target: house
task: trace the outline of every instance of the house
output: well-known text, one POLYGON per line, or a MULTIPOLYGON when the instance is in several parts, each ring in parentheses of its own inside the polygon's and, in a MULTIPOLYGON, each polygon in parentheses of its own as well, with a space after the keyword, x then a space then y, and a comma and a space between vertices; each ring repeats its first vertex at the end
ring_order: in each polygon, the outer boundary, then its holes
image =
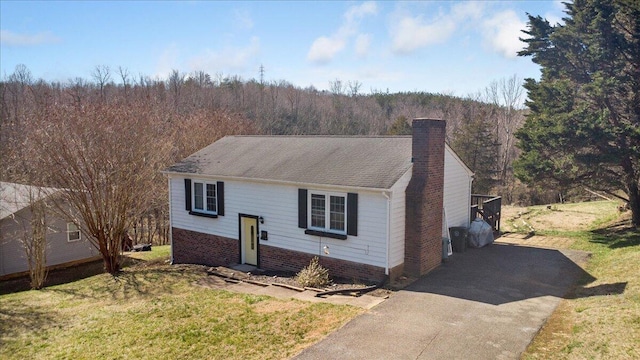
POLYGON ((95 260, 99 258, 97 251, 81 232, 77 223, 62 218, 53 211, 54 201, 63 201, 56 195, 61 190, 4 182, 0 182, 0 279, 20 275, 28 271, 28 263, 22 239, 32 234, 31 221, 36 206, 43 205, 46 228, 46 263, 47 267, 63 266, 81 262, 95 260))
POLYGON ((415 119, 413 123, 413 136, 226 136, 165 170, 168 177, 173 263, 192 263, 214 266, 238 263, 269 270, 299 271, 316 255, 333 276, 377 280, 402 274, 421 275, 438 266, 442 260, 442 230, 452 226, 469 226, 472 173, 445 142, 445 120, 415 119))

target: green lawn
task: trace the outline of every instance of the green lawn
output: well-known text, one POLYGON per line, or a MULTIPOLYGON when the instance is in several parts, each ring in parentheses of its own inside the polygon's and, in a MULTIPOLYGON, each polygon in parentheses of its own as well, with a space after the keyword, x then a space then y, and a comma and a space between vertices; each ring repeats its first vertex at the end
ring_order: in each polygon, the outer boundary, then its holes
MULTIPOLYGON (((640 233, 629 226, 629 214, 620 215, 615 206, 608 206, 602 202, 596 219, 586 229, 566 231, 555 229, 542 229, 535 232, 556 236, 570 237, 575 239, 573 248, 590 252, 592 256, 586 268, 587 272, 597 280, 590 282, 584 279, 560 305, 557 310, 529 347, 523 358, 530 359, 640 359, 640 233)), ((577 211, 594 208, 594 203, 584 203, 584 209, 578 204, 571 204, 572 208, 577 211)))
POLYGON ((0 296, 0 358, 5 359, 95 359, 205 359, 248 359, 287 358, 339 327, 362 311, 353 307, 275 299, 270 297, 240 294, 200 287, 193 283, 207 275, 202 268, 166 265, 168 247, 154 247, 154 252, 133 254, 139 259, 136 264, 126 268, 118 278, 103 274, 37 291, 27 291, 0 296))

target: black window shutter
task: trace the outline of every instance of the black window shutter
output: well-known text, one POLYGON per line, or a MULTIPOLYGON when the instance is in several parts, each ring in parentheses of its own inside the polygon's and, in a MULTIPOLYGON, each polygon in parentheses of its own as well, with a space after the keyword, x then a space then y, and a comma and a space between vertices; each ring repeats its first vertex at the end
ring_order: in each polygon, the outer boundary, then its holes
POLYGON ((358 220, 358 193, 348 193, 347 198, 347 235, 357 236, 358 220))
POLYGON ((224 203, 224 182, 218 181, 216 185, 217 187, 217 215, 222 216, 224 216, 224 210, 225 212, 224 203))
POLYGON ((298 228, 308 228, 307 211, 307 189, 298 189, 298 228))
POLYGON ((192 191, 191 183, 191 179, 184 179, 185 189, 185 208, 188 212, 192 210, 192 206, 191 199, 192 201, 192 196, 191 189, 192 191))

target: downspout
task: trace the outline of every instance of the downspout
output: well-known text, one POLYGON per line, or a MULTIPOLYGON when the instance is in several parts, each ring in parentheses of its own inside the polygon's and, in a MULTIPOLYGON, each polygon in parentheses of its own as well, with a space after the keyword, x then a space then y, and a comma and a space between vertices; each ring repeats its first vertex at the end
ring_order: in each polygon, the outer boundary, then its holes
MULTIPOLYGON (((467 219, 471 219, 471 203, 472 195, 471 197, 472 191, 472 185, 474 178, 475 174, 471 174, 469 178, 469 190, 468 194, 469 194, 467 210, 467 219)), ((466 227, 468 228, 470 225, 466 227)))
POLYGON ((391 216, 390 212, 391 204, 391 198, 387 191, 382 192, 382 194, 387 200, 387 207, 386 230, 386 258, 385 271, 385 275, 390 276, 390 271, 389 267, 390 263, 390 218, 391 216))
POLYGON ((168 204, 169 208, 169 230, 170 252, 170 264, 172 265, 174 264, 173 251, 172 224, 172 213, 171 198, 172 190, 171 181, 171 177, 169 174, 168 179, 168 192, 169 200, 168 204))

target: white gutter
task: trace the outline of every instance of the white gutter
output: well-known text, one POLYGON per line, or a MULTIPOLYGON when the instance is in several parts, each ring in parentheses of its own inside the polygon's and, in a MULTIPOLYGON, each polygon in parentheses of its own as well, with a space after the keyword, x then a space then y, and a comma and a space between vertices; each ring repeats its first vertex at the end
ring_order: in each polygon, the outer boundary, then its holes
POLYGON ((385 275, 389 276, 390 271, 389 267, 390 261, 390 215, 391 201, 390 192, 384 191, 383 190, 382 194, 387 200, 387 206, 386 229, 386 252, 385 275))
POLYGON ((475 173, 470 176, 469 185, 469 190, 468 194, 469 194, 467 210, 467 219, 471 222, 471 209, 472 189, 472 184, 473 182, 475 173))
POLYGON ((171 181, 171 176, 168 176, 168 182, 169 212, 169 223, 170 229, 169 233, 170 249, 170 264, 174 264, 173 252, 173 248, 172 227, 172 213, 171 196, 172 192, 171 181))
POLYGON ((389 189, 383 188, 352 186, 336 184, 328 184, 310 183, 291 181, 271 179, 254 178, 233 176, 215 175, 201 174, 184 172, 166 171, 162 171, 160 172, 169 176, 173 175, 190 178, 190 177, 205 178, 220 180, 230 180, 250 182, 255 182, 271 184, 293 185, 299 187, 305 187, 317 189, 324 188, 332 189, 337 188, 372 192, 383 191, 389 191, 389 189))

